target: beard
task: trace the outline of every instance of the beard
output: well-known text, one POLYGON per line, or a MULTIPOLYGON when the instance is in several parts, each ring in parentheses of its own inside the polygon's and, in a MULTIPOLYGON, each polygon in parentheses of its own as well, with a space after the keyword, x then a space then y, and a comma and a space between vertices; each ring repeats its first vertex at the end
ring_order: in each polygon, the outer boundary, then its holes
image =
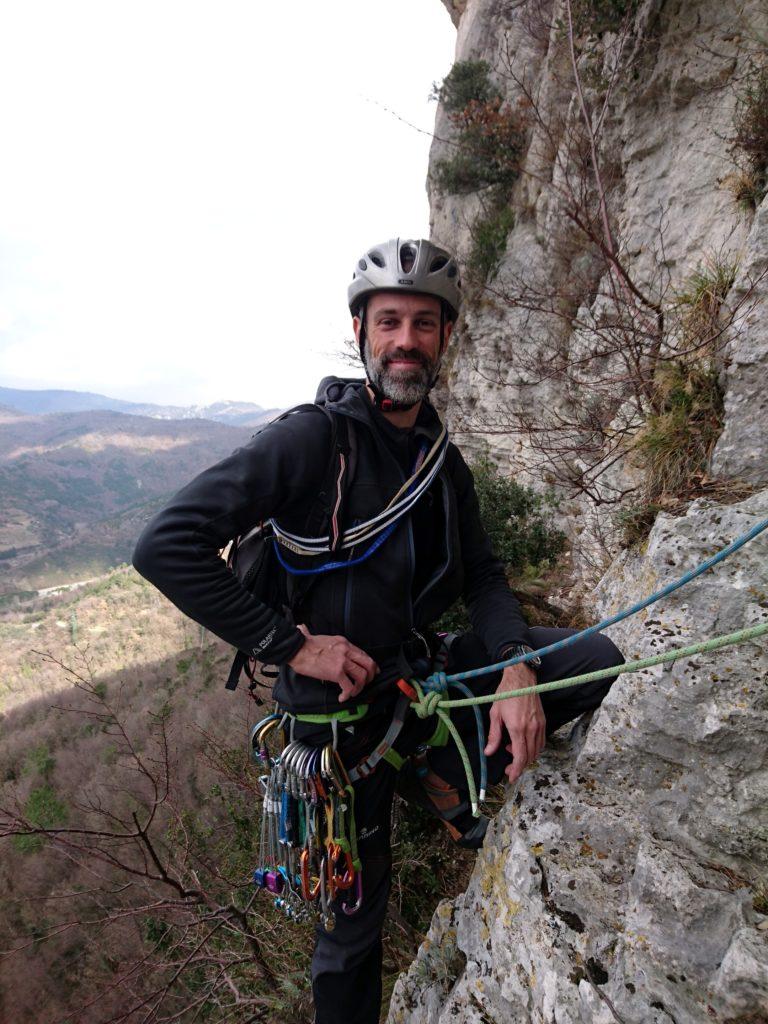
POLYGON ((414 405, 426 398, 439 371, 442 356, 433 361, 421 353, 399 349, 374 358, 366 345, 365 352, 365 367, 369 380, 385 398, 402 405, 414 405), (390 370, 390 363, 396 359, 414 359, 413 368, 390 370))

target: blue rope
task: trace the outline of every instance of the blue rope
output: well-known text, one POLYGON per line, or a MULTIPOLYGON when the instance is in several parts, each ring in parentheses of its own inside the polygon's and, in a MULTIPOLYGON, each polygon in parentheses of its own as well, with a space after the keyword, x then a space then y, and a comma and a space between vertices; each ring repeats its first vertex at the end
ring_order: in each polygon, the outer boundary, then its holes
MULTIPOLYGON (((629 608, 575 634, 540 649, 480 668, 445 676, 446 684, 451 685, 504 669, 516 664, 523 663, 569 646, 633 615, 679 589, 722 561, 768 528, 768 517, 757 523, 754 527, 698 566, 678 579, 629 608)), ((434 678, 434 674, 426 681, 427 685, 434 678)))
POLYGON ((289 574, 298 576, 313 575, 343 568, 349 568, 359 564, 372 556, 391 535, 398 523, 397 519, 378 536, 363 554, 347 561, 337 561, 326 563, 318 567, 304 569, 296 568, 287 563, 280 550, 279 542, 275 540, 274 547, 275 553, 280 564, 289 574))
MULTIPOLYGON (((317 567, 302 569, 290 565, 285 559, 280 550, 279 541, 275 541, 274 547, 275 553, 280 564, 289 574, 297 576, 313 575, 344 568, 350 568, 359 564, 372 556, 392 534, 403 514, 402 512, 388 527, 383 530, 363 554, 347 561, 337 561, 326 563, 317 567)), ((422 444, 414 464, 413 474, 415 474, 427 452, 427 446, 422 444)), ((406 493, 410 495, 416 486, 415 481, 408 489, 406 493)))
MULTIPOLYGON (((487 761, 484 749, 485 745, 485 737, 482 713, 479 706, 475 705, 473 709, 477 728, 480 771, 479 800, 484 801, 487 788, 487 780, 488 776, 487 761)), ((457 689, 467 697, 471 699, 475 696, 470 689, 461 682, 449 684, 445 672, 436 672, 429 676, 421 685, 424 692, 436 692, 445 693, 450 685, 457 689)))

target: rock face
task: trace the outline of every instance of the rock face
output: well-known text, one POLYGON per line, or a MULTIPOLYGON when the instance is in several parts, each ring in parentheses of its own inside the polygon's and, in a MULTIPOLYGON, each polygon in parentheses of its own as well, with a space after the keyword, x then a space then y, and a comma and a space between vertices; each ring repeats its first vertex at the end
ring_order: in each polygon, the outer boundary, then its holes
MULTIPOLYGON (((614 427, 638 418, 614 400, 627 371, 609 358, 580 364, 585 334, 599 329, 611 345, 610 318, 618 312, 626 316, 629 300, 616 293, 599 245, 574 223, 574 211, 599 224, 600 214, 590 167, 575 166, 574 150, 585 143, 563 24, 563 0, 540 0, 508 4, 495 0, 471 0, 459 19, 456 61, 486 61, 494 85, 529 124, 519 175, 507 204, 513 223, 496 273, 467 309, 457 332, 443 398, 451 433, 470 451, 488 442, 497 460, 523 481, 560 490, 564 524, 584 533, 576 552, 576 572, 593 584, 618 548, 609 516, 594 517, 594 506, 640 485, 633 459, 612 460, 586 494, 563 482, 563 467, 574 480, 583 469, 591 480, 593 455, 560 458, 535 431, 548 411, 558 408, 568 420, 574 406, 591 398, 599 415, 615 415, 614 427), (576 387, 541 362, 557 351, 581 370, 576 387), (520 427, 526 413, 534 429, 520 427), (578 210, 581 184, 587 198, 578 210)), ((646 0, 638 5, 630 39, 624 44, 621 70, 609 88, 604 84, 611 68, 595 66, 601 43, 595 43, 591 65, 580 62, 582 84, 596 122, 607 89, 611 94, 601 126, 599 161, 611 228, 622 263, 645 296, 664 310, 668 340, 673 338, 680 294, 690 290, 692 274, 728 264, 736 268, 736 279, 725 297, 722 334, 715 347, 725 393, 725 426, 711 467, 718 477, 743 480, 757 486, 768 484, 768 391, 762 387, 768 354, 765 302, 768 285, 768 203, 753 211, 738 207, 731 186, 741 159, 732 143, 739 92, 768 35, 768 10, 763 0, 733 3, 646 0)), ((450 195, 437 189, 431 176, 432 235, 469 261, 477 240, 479 214, 490 206, 492 189, 450 195)), ((456 128, 442 104, 437 111, 432 167, 455 152, 456 128)), ((634 315, 638 333, 650 329, 653 314, 641 302, 634 315)), ((577 0, 573 8, 617 9, 633 5, 577 0)), ((615 33, 602 35, 606 55, 616 50, 615 33)))
MULTIPOLYGON (((559 734, 494 821, 466 894, 441 905, 414 964, 395 989, 389 1020, 394 1024, 502 1021, 518 1024, 672 1024, 755 1024, 768 1019, 768 906, 761 888, 768 875, 768 651, 763 641, 619 677, 593 721, 559 734)), ((768 620, 768 538, 765 533, 700 579, 610 632, 629 659, 768 620)), ((659 516, 644 554, 625 554, 603 580, 594 606, 597 616, 609 615, 627 605, 627 580, 647 594, 672 581, 768 515, 768 489, 729 508, 696 502, 684 517, 659 516)))
MULTIPOLYGON (((416 960, 394 989, 390 1024, 615 1024, 767 1024, 768 1012, 768 643, 760 641, 620 677, 593 720, 557 734, 494 820, 466 894, 440 906, 416 960)), ((751 211, 738 208, 727 185, 735 170, 731 140, 739 83, 768 40, 768 10, 763 0, 724 4, 711 0, 636 3, 632 39, 642 56, 606 114, 602 147, 613 158, 608 204, 617 243, 634 278, 668 312, 696 269, 726 258, 736 269, 726 287, 723 338, 716 354, 724 396, 724 427, 708 467, 728 505, 701 498, 658 518, 642 549, 621 550, 605 496, 639 484, 638 468, 619 460, 590 496, 561 489, 563 520, 574 541, 574 565, 584 587, 600 579, 585 604, 595 622, 672 581, 768 515, 768 199, 751 211), (752 494, 735 504, 726 494, 730 481, 752 485, 752 494)), ((507 102, 518 103, 524 86, 538 111, 509 202, 515 218, 495 278, 464 314, 443 397, 451 430, 466 449, 487 441, 500 465, 525 482, 560 485, 527 434, 513 428, 521 410, 565 409, 570 396, 554 376, 527 377, 516 354, 560 346, 571 360, 579 355, 584 323, 594 328, 611 315, 605 266, 567 216, 568 124, 578 111, 562 37, 563 3, 507 3, 496 0, 445 1, 458 25, 457 60, 486 60, 507 102), (569 305, 556 330, 546 298, 569 305), (509 302, 523 289, 541 302, 509 302)), ((768 621, 768 536, 763 534, 704 577, 608 632, 630 659, 768 621)), ((483 194, 445 195, 432 189, 433 237, 469 257, 483 194)), ((441 105, 437 114, 433 162, 450 155, 451 119, 441 105)), ((588 374, 582 384, 585 403, 591 390, 588 374)))

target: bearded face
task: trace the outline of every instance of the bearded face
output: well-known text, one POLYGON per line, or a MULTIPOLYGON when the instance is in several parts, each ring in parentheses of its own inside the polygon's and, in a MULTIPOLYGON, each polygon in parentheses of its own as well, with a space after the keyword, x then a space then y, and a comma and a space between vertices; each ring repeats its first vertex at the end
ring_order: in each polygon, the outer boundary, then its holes
MULTIPOLYGON (((415 405, 426 397, 439 372, 442 355, 443 341, 447 343, 453 324, 443 321, 440 302, 436 297, 420 294, 407 294, 391 291, 383 291, 370 297, 365 313, 366 337, 364 348, 364 361, 369 380, 384 397, 395 403, 405 406, 415 405)), ((355 318, 356 337, 360 340, 360 318, 355 318)))
POLYGON ((439 370, 441 359, 439 355, 433 360, 422 352, 401 348, 375 355, 367 345, 365 352, 365 366, 368 378, 387 399, 405 405, 414 405, 426 397, 439 370))

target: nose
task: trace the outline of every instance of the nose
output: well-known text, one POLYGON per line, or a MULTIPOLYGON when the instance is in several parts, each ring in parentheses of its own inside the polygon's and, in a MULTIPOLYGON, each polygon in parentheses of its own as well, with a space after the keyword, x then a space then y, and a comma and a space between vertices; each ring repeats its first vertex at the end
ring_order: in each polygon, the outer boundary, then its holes
POLYGON ((404 318, 399 342, 402 348, 421 350, 420 338, 415 321, 410 318, 404 318))

